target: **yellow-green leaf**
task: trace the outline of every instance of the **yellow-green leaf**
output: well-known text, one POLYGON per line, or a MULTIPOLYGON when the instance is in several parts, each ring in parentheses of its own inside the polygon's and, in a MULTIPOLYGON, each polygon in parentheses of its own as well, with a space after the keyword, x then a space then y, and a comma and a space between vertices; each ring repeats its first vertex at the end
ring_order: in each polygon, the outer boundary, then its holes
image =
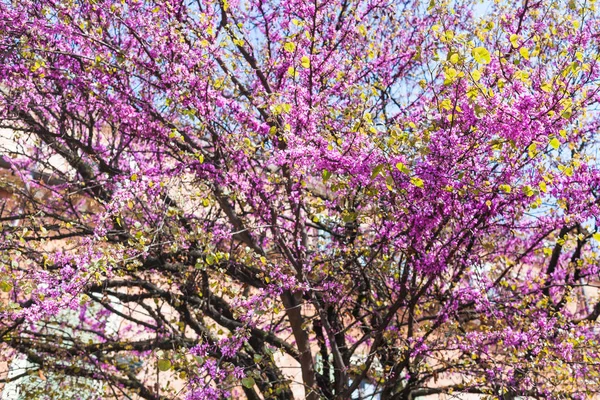
POLYGON ((255 382, 253 378, 251 377, 247 377, 242 379, 242 384, 245 388, 250 389, 255 385, 255 382))
POLYGON ((308 69, 310 66, 310 60, 308 56, 303 56, 301 59, 301 66, 304 68, 308 69))
POLYGON ((489 64, 491 61, 491 56, 489 52, 486 48, 482 47, 477 47, 473 49, 472 54, 476 62, 480 64, 489 64))
POLYGON ((296 77, 296 69, 292 66, 288 67, 288 68, 287 72, 290 77, 296 77))
POLYGON ((538 187, 539 185, 540 190, 545 193, 547 193, 547 186, 545 182, 544 181, 540 181, 538 187))
POLYGON ((594 232, 593 237, 596 241, 600 242, 600 233, 595 233, 594 232))
POLYGON ((507 193, 511 193, 511 186, 506 184, 501 184, 503 185, 499 185, 499 189, 504 192, 507 193))
POLYGON ((13 286, 9 282, 3 281, 1 282, 0 283, 0 290, 3 292, 9 292, 12 290, 13 286))
POLYGON ((291 42, 286 42, 284 45, 284 49, 288 52, 293 52, 296 48, 296 47, 295 43, 291 42))
POLYGON ((396 162, 396 168, 400 171, 406 174, 409 174, 410 172, 409 168, 404 164, 402 162, 398 162, 397 164, 396 162))
POLYGON ((524 59, 529 60, 529 50, 526 48, 525 47, 521 47, 519 50, 519 52, 524 59))
POLYGON ((548 93, 552 91, 552 85, 549 83, 547 82, 543 84, 539 87, 545 92, 548 93))
POLYGON ((559 148, 561 144, 559 140, 557 138, 553 138, 550 142, 549 145, 555 149, 557 149, 559 148))
POLYGON ((566 168, 565 168, 563 172, 564 172, 566 176, 570 177, 573 176, 573 169, 572 167, 568 167, 566 168))
POLYGON ((166 359, 160 359, 162 360, 158 360, 157 366, 160 371, 167 371, 171 368, 171 364, 170 360, 166 359))
POLYGON ((514 74, 514 78, 523 82, 527 82, 528 79, 530 75, 529 72, 522 70, 517 70, 514 74))
POLYGON ((445 80, 450 83, 451 83, 459 76, 459 72, 454 68, 450 67, 451 68, 447 68, 444 72, 445 76, 445 80))
POLYGON ((421 179, 417 177, 413 177, 410 182, 415 186, 422 188, 424 184, 424 181, 421 179))
POLYGON ((532 143, 528 148, 528 154, 530 158, 532 158, 536 156, 537 152, 537 145, 534 143, 532 143))

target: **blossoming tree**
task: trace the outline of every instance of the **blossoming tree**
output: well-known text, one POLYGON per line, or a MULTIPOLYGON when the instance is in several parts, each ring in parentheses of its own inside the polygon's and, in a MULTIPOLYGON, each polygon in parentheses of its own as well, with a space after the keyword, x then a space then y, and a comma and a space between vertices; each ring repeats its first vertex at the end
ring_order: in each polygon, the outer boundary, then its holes
POLYGON ((0 145, 3 203, 0 216, 0 342, 3 361, 26 357, 29 367, 23 374, 2 376, 3 383, 34 376, 45 398, 65 398, 68 387, 85 386, 99 398, 190 399, 246 398, 251 399, 349 399, 368 381, 381 398, 412 399, 429 394, 474 393, 496 398, 587 398, 600 391, 600 302, 598 298, 600 186, 598 129, 600 16, 593 0, 501 2, 390 0, 78 0, 0 0, 0 126, 7 134, 0 145), (301 371, 291 378, 286 366, 301 371))

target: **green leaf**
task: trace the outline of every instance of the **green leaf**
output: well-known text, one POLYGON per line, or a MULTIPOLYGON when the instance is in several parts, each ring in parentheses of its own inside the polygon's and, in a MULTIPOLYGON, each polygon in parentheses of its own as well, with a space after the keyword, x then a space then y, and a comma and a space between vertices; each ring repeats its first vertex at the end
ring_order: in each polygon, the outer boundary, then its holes
POLYGON ((263 358, 263 356, 259 354, 254 354, 253 359, 255 363, 260 363, 260 362, 263 358))
POLYGON ((391 175, 387 175, 386 178, 385 183, 386 181, 386 187, 389 189, 387 190, 393 191, 394 189, 394 183, 395 183, 393 178, 391 175))
POLYGON ((384 166, 385 165, 382 164, 378 165, 374 168, 372 173, 371 175, 371 179, 373 179, 378 176, 381 172, 383 170, 384 166))
POLYGON ((491 61, 491 56, 488 50, 483 47, 477 47, 473 49, 472 54, 476 62, 480 64, 489 64, 491 61))
POLYGON ((322 172, 322 176, 323 182, 326 182, 331 177, 332 173, 329 171, 325 169, 322 172))
POLYGON ((253 387, 255 384, 255 382, 253 378, 251 377, 246 377, 241 380, 242 384, 244 387, 249 389, 253 387))
POLYGON ((356 221, 357 217, 357 213, 353 212, 347 212, 342 216, 342 220, 346 223, 350 223, 356 221))
POLYGON ((162 359, 158 361, 157 365, 159 370, 162 371, 167 371, 171 368, 171 364, 170 360, 166 359, 162 359))

